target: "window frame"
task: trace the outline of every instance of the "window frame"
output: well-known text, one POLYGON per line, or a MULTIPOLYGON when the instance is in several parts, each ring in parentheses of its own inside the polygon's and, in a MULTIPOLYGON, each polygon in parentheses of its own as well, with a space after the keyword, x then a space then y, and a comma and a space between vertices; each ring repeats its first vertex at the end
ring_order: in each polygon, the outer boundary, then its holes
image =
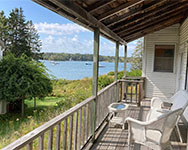
POLYGON ((157 43, 154 43, 153 46, 153 55, 152 62, 153 60, 152 65, 152 72, 155 73, 164 73, 173 74, 171 73, 175 74, 176 70, 175 66, 176 62, 175 64, 176 58, 177 44, 172 42, 160 43, 161 42, 157 43), (155 59, 155 49, 156 45, 170 45, 174 46, 174 53, 173 68, 173 72, 168 72, 154 71, 155 59))

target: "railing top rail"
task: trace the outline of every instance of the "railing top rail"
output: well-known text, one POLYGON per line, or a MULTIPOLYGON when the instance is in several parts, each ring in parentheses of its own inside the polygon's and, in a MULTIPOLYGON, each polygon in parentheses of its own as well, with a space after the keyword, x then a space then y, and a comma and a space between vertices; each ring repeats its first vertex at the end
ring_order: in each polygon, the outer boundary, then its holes
POLYGON ((145 79, 145 77, 123 77, 123 79, 129 79, 138 80, 145 79))
POLYGON ((139 80, 126 80, 122 79, 118 81, 123 82, 136 83, 143 83, 145 81, 141 80, 137 81, 139 80))

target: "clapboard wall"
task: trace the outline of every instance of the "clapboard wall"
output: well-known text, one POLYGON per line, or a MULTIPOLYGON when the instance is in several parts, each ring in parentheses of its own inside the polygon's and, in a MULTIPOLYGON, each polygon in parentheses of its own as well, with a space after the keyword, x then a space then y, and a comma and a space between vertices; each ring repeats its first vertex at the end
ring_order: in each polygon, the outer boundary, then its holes
POLYGON ((177 62, 178 58, 177 56, 179 48, 179 29, 180 25, 176 23, 176 25, 171 26, 164 29, 151 34, 146 35, 144 38, 144 51, 143 64, 143 68, 142 73, 145 78, 146 76, 145 89, 145 96, 148 97, 161 97, 166 98, 170 97, 175 93, 176 89, 177 69, 177 62), (174 44, 175 46, 174 69, 173 73, 161 72, 155 72, 153 71, 154 61, 154 49, 156 44, 166 45, 170 45, 174 44))
POLYGON ((188 18, 181 24, 180 29, 180 35, 179 46, 180 44, 179 49, 180 49, 179 56, 179 58, 181 54, 181 58, 179 59, 183 59, 180 61, 182 61, 181 65, 177 68, 181 70, 178 72, 179 82, 179 89, 184 89, 185 87, 186 70, 187 60, 187 56, 188 42, 187 44, 188 38, 188 18))

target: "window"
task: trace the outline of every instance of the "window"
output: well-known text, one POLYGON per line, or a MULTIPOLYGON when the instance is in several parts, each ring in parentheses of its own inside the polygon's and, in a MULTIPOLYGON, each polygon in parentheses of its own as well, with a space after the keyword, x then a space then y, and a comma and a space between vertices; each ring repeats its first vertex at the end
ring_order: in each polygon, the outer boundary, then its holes
POLYGON ((174 61, 174 57, 175 45, 155 45, 155 51, 154 66, 154 71, 157 72, 173 72, 174 61))

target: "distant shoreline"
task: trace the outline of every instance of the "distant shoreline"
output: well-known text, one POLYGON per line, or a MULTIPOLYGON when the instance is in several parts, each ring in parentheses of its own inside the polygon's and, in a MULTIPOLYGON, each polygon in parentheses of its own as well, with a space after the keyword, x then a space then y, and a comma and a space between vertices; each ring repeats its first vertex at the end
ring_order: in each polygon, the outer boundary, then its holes
MULTIPOLYGON (((42 60, 57 61, 93 61, 93 55, 91 54, 83 54, 75 53, 77 54, 65 53, 44 53, 42 56, 42 60)), ((115 57, 113 56, 105 56, 99 55, 99 61, 102 62, 113 62, 115 61, 115 57)), ((124 58, 123 57, 119 57, 119 62, 123 62, 124 60, 124 58)), ((128 60, 129 63, 129 58, 127 58, 128 60)))

